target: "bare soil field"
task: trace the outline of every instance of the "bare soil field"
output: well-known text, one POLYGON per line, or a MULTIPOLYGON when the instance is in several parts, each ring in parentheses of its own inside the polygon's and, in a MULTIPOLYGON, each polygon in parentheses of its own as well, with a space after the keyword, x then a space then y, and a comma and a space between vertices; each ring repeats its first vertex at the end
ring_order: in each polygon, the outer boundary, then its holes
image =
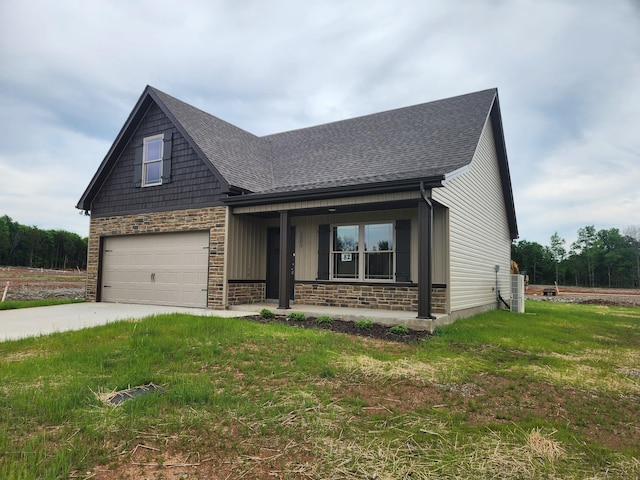
POLYGON ((591 288, 583 287, 559 286, 557 296, 543 296, 543 290, 547 288, 553 288, 553 285, 530 285, 526 287, 526 296, 527 300, 558 302, 571 303, 595 304, 625 306, 640 307, 640 289, 591 288))
POLYGON ((85 290, 86 272, 73 270, 54 270, 19 267, 11 267, 1 266, 0 271, 0 298, 8 282, 8 287, 6 300, 36 300, 50 298, 85 298, 85 290))

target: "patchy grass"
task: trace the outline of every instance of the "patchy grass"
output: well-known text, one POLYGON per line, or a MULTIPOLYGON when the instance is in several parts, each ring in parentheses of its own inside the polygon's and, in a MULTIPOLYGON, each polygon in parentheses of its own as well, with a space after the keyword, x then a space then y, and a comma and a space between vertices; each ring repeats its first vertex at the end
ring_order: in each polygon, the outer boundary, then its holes
POLYGON ((526 315, 492 312, 454 323, 421 343, 403 344, 246 320, 170 315, 157 316, 136 322, 118 322, 90 329, 0 343, 0 478, 290 478, 407 478, 418 479, 533 478, 604 479, 640 477, 640 389, 640 309, 529 302, 526 315), (103 401, 119 390, 152 383, 163 389, 113 406, 103 401))
POLYGON ((64 299, 48 298, 50 299, 32 300, 7 300, 4 302, 0 302, 0 310, 5 310, 36 307, 56 305, 74 303, 83 303, 86 299, 64 299))

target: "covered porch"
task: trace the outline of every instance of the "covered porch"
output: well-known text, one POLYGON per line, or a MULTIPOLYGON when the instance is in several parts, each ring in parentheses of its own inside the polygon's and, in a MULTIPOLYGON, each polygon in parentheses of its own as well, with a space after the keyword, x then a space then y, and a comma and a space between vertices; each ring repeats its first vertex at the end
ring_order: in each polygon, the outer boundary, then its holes
POLYGON ((377 323, 393 325, 401 323, 429 330, 446 318, 450 303, 448 229, 448 209, 430 200, 430 190, 417 188, 409 191, 306 201, 244 205, 235 204, 229 210, 226 273, 226 304, 229 309, 252 307, 286 310, 295 309, 313 316, 336 313, 341 318, 371 319, 377 323), (352 238, 347 239, 346 231, 353 232, 352 238), (355 246, 343 247, 349 241, 355 246))

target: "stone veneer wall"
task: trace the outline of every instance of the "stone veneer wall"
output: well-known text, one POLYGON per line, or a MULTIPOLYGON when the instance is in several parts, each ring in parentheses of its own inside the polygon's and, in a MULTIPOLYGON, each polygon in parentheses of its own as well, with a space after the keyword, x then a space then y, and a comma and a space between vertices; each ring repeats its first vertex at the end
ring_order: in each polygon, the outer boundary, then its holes
POLYGON ((264 281, 256 282, 238 282, 228 281, 227 293, 228 305, 236 305, 261 303, 265 301, 266 289, 266 285, 264 281))
MULTIPOLYGON (((337 283, 295 283, 295 302, 306 305, 329 306, 353 308, 365 308, 406 311, 418 311, 417 285, 404 286, 396 285, 384 285, 337 283)), ((446 313, 446 286, 433 286, 432 291, 432 312, 437 313, 446 313)))
POLYGON ((225 309, 225 292, 224 265, 225 245, 226 207, 210 207, 206 208, 104 217, 91 218, 89 236, 87 268, 87 284, 86 293, 88 301, 96 301, 98 290, 98 264, 100 253, 100 238, 109 236, 210 230, 210 238, 208 284, 208 308, 217 309, 225 309))

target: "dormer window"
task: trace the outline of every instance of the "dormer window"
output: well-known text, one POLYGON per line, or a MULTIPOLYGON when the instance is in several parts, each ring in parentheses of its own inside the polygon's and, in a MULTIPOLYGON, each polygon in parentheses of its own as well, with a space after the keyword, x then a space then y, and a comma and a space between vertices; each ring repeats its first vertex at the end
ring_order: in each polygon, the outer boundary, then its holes
POLYGON ((164 132, 144 138, 135 148, 135 156, 133 186, 137 188, 142 187, 157 186, 169 183, 171 181, 172 159, 172 130, 168 129, 164 132))
POLYGON ((153 186, 162 184, 163 151, 164 135, 160 134, 155 136, 144 138, 143 143, 143 161, 142 186, 153 186))

